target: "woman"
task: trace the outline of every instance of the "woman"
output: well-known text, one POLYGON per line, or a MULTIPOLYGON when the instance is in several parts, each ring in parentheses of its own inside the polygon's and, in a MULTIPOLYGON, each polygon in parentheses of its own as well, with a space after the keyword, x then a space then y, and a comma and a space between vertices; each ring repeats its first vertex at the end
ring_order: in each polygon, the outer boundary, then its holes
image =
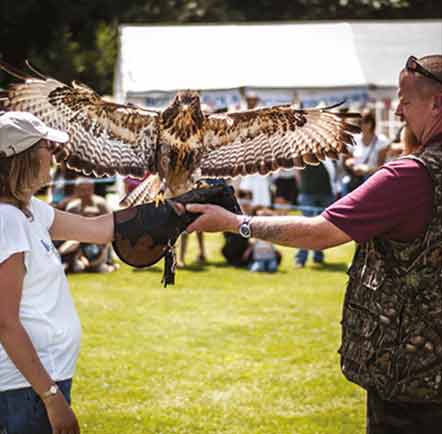
POLYGON ((98 244, 106 244, 113 238, 113 218, 111 213, 94 218, 88 218, 56 210, 32 196, 49 181, 49 172, 53 151, 70 139, 66 133, 48 127, 33 115, 21 112, 8 112, 0 115, 0 364, 0 431, 9 434, 78 434, 80 430, 76 417, 70 406, 70 389, 80 345, 80 325, 60 259, 51 241, 71 239, 98 244))
POLYGON ((358 187, 381 166, 385 163, 380 156, 385 156, 382 152, 388 145, 388 141, 386 137, 380 134, 376 134, 376 117, 374 112, 366 109, 361 113, 361 134, 355 136, 355 144, 353 152, 353 156, 345 160, 344 166, 349 175, 344 179, 343 193, 346 194, 358 187))

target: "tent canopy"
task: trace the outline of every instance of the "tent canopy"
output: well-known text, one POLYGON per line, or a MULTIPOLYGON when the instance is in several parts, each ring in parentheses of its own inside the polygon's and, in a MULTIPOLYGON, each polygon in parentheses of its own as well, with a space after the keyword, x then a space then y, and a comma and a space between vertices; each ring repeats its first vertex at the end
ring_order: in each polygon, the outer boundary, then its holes
POLYGON ((425 20, 421 21, 389 21, 371 22, 267 24, 153 26, 139 26, 123 25, 120 29, 120 46, 115 78, 115 96, 120 99, 128 95, 152 91, 171 91, 179 89, 231 89, 241 87, 272 88, 327 88, 369 86, 396 87, 398 73, 411 53, 418 57, 427 54, 442 53, 442 20, 425 20))

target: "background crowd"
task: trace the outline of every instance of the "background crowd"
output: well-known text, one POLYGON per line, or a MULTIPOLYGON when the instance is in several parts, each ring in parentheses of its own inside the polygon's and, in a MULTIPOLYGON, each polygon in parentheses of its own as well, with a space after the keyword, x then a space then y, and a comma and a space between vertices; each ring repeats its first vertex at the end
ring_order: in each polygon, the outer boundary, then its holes
MULTIPOLYGON (((415 146, 415 138, 407 128, 401 127, 393 138, 378 133, 375 111, 367 107, 361 110, 361 133, 355 136, 355 146, 349 150, 349 155, 337 161, 327 160, 322 162, 317 166, 308 166, 301 170, 297 169, 281 170, 269 176, 254 175, 230 180, 245 215, 268 215, 294 213, 301 213, 306 216, 318 215, 336 200, 354 190, 372 175, 384 163, 410 152, 415 146)), ((118 206, 118 201, 141 181, 127 176, 120 182, 114 178, 107 179, 85 178, 70 170, 62 163, 53 169, 53 182, 47 191, 49 202, 57 208, 88 216, 102 215, 118 206), (117 183, 123 187, 118 189, 117 183)), ((225 233, 222 254, 228 264, 237 267, 247 267, 253 272, 276 272, 281 261, 281 253, 270 243, 253 239, 247 240, 237 234, 225 233)), ((57 246, 62 257, 66 272, 111 272, 119 269, 110 245, 90 245, 73 241, 65 241, 57 246)), ((188 235, 184 234, 179 240, 177 248, 177 267, 182 268, 187 266, 186 258, 188 235)), ((208 260, 204 243, 204 234, 197 233, 198 251, 196 263, 202 267, 208 260)), ((295 268, 304 268, 309 258, 309 251, 302 249, 294 252, 293 263, 295 268)), ((325 262, 323 251, 315 251, 310 253, 313 263, 320 265, 325 262)), ((259 99, 252 94, 247 100, 248 109, 259 106, 259 99)))

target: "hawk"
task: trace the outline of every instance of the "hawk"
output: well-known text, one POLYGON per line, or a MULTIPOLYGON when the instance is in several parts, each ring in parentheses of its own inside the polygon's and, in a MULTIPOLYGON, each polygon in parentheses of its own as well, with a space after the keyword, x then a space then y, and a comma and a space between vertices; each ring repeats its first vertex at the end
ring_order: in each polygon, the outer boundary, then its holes
POLYGON ((106 101, 87 85, 74 81, 70 86, 40 73, 27 63, 31 73, 25 74, 0 61, 0 68, 19 79, 19 83, 12 84, 1 97, 8 109, 31 112, 52 127, 66 131, 71 139, 56 155, 57 160, 65 159, 68 167, 94 176, 130 175, 142 178, 147 170, 151 175, 124 200, 126 206, 178 195, 191 189, 198 178, 220 177, 225 178, 258 173, 264 175, 281 168, 301 168, 308 164, 315 165, 326 158, 336 159, 340 153, 347 154, 349 145, 353 145, 353 135, 360 130, 353 122, 360 116, 355 113, 336 113, 327 108, 299 110, 288 104, 220 114, 207 114, 202 111, 199 95, 196 91, 180 91, 164 110, 151 110, 130 104, 124 105, 106 101))

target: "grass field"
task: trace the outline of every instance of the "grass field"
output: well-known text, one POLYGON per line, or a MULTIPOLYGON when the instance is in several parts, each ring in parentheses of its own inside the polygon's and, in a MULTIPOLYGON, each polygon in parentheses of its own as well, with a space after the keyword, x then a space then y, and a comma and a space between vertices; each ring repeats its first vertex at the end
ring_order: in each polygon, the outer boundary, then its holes
POLYGON ((327 251, 327 265, 320 267, 310 264, 303 270, 293 270, 293 250, 284 247, 282 269, 276 274, 253 274, 245 270, 237 270, 225 266, 219 253, 222 239, 219 235, 206 235, 210 264, 202 269, 192 265, 196 247, 195 236, 189 237, 189 269, 177 271, 175 287, 161 288, 162 264, 149 270, 135 271, 123 265, 115 274, 86 274, 70 276, 71 288, 83 323, 83 342, 73 392, 74 407, 84 433, 115 434, 217 433, 230 434, 338 434, 364 433, 364 396, 361 390, 344 379, 339 370, 338 348, 340 333, 339 322, 347 267, 353 251, 352 244, 327 251))

